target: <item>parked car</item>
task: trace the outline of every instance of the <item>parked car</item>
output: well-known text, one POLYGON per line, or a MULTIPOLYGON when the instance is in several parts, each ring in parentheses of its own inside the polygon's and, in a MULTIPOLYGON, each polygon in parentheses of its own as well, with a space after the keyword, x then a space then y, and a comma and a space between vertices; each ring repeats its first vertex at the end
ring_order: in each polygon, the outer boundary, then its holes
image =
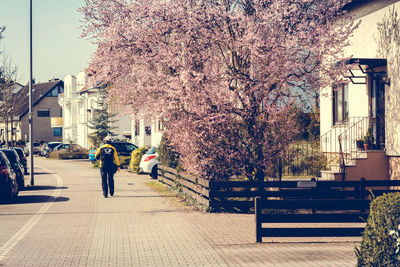
MULTIPOLYGON (((129 142, 117 141, 112 141, 110 144, 115 147, 116 150, 118 154, 118 156, 130 156, 133 150, 137 149, 138 147, 135 145, 129 142)), ((95 154, 97 150, 97 148, 90 150, 88 158, 94 164, 96 160, 94 157, 95 154)), ((103 142, 100 146, 104 145, 103 142)))
POLYGON ((21 147, 13 147, 13 148, 18 154, 21 162, 24 168, 24 173, 25 175, 28 174, 27 163, 27 159, 23 150, 21 147))
POLYGON ((70 144, 66 144, 62 143, 54 147, 53 151, 59 151, 61 149, 66 149, 70 148, 71 145, 70 144))
POLYGON ((97 150, 97 148, 90 150, 88 157, 90 161, 94 164, 96 160, 95 158, 95 154, 97 150))
POLYGON ((24 180, 24 173, 23 164, 22 164, 17 152, 14 149, 10 148, 11 149, 2 148, 0 151, 2 151, 6 156, 9 161, 10 164, 16 175, 16 177, 19 189, 23 189, 25 185, 24 180))
MULTIPOLYGON (((33 154, 39 154, 41 151, 41 144, 38 142, 33 142, 33 154)), ((24 148, 24 152, 27 157, 30 153, 30 142, 27 142, 24 148)))
POLYGON ((41 152, 41 156, 48 157, 49 157, 49 153, 52 152, 55 147, 63 143, 60 142, 50 142, 44 145, 43 146, 41 152))
POLYGON ((15 172, 12 168, 10 163, 7 157, 4 153, 0 151, 0 196, 1 200, 9 202, 13 200, 17 197, 19 190, 15 172))
POLYGON ((139 166, 139 173, 145 173, 149 174, 153 178, 157 178, 158 164, 160 163, 158 159, 158 155, 156 151, 155 147, 151 147, 141 158, 141 160, 139 166))
POLYGON ((73 144, 69 143, 68 144, 64 143, 63 145, 63 143, 58 145, 52 150, 55 151, 59 151, 63 149, 71 150, 76 151, 81 151, 85 150, 85 149, 81 147, 81 146, 77 144, 73 144))

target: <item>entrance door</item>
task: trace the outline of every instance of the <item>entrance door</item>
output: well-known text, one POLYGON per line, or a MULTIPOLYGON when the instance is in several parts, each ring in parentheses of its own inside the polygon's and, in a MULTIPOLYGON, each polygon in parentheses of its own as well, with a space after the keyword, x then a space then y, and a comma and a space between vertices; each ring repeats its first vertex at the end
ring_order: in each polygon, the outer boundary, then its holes
POLYGON ((372 75, 371 90, 371 114, 372 130, 374 137, 374 143, 379 150, 383 150, 385 147, 385 84, 382 78, 386 76, 386 73, 376 73, 372 75))

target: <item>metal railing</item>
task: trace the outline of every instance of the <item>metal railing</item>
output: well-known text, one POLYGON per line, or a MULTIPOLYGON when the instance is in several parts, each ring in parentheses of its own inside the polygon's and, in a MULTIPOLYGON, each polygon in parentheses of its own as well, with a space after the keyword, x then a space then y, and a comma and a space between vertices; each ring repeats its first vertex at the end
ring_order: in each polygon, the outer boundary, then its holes
POLYGON ((318 176, 321 170, 326 170, 327 166, 326 159, 323 153, 321 153, 320 144, 318 140, 311 142, 303 141, 299 141, 295 143, 291 144, 286 152, 286 156, 282 163, 282 176, 314 176, 312 177, 318 176))
MULTIPOLYGON (((369 122, 368 117, 350 117, 346 123, 341 124, 337 125, 329 131, 320 136, 321 147, 321 151, 327 159, 327 164, 335 164, 339 165, 340 155, 341 154, 340 150, 339 135, 342 142, 342 150, 344 154, 349 153, 356 148, 356 140, 362 138, 365 134, 368 128, 369 122)), ((353 159, 355 158, 355 155, 350 155, 353 159)), ((349 159, 349 155, 344 158, 349 159)))
POLYGON ((348 128, 342 133, 337 137, 341 140, 342 146, 343 160, 345 165, 355 164, 355 159, 366 153, 360 142, 357 147, 357 142, 361 140, 366 135, 369 128, 369 121, 368 117, 360 117, 362 118, 348 128))
POLYGON ((357 148, 357 141, 364 137, 369 127, 369 122, 368 117, 350 117, 346 124, 337 125, 329 131, 325 133, 317 140, 313 142, 299 141, 290 145, 287 151, 287 156, 282 163, 282 176, 317 176, 320 171, 329 170, 332 164, 340 166, 342 170, 346 164, 351 164, 352 160, 361 155, 364 151, 357 148))

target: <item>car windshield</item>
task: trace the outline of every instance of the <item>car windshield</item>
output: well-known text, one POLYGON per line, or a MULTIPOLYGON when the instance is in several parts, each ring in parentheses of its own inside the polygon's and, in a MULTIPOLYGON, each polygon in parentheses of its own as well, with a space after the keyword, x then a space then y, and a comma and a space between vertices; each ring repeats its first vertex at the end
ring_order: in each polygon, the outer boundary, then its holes
POLYGON ((156 147, 152 147, 145 153, 148 154, 155 154, 156 153, 155 148, 156 147))
POLYGON ((136 148, 133 144, 125 143, 113 143, 110 145, 114 146, 118 153, 119 152, 131 152, 136 148))
POLYGON ((11 163, 13 164, 17 162, 17 158, 16 155, 13 151, 9 150, 3 150, 3 151, 6 155, 10 162, 11 163))
POLYGON ((47 146, 52 149, 53 149, 57 146, 61 144, 59 143, 50 143, 52 144, 48 144, 47 146))

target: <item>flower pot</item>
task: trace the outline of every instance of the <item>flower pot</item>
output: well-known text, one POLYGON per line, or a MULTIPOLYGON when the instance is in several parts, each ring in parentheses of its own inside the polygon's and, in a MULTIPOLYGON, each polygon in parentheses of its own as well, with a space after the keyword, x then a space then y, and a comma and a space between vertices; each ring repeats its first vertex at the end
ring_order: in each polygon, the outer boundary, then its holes
POLYGON ((370 150, 370 144, 366 143, 364 143, 364 149, 366 150, 370 150))

